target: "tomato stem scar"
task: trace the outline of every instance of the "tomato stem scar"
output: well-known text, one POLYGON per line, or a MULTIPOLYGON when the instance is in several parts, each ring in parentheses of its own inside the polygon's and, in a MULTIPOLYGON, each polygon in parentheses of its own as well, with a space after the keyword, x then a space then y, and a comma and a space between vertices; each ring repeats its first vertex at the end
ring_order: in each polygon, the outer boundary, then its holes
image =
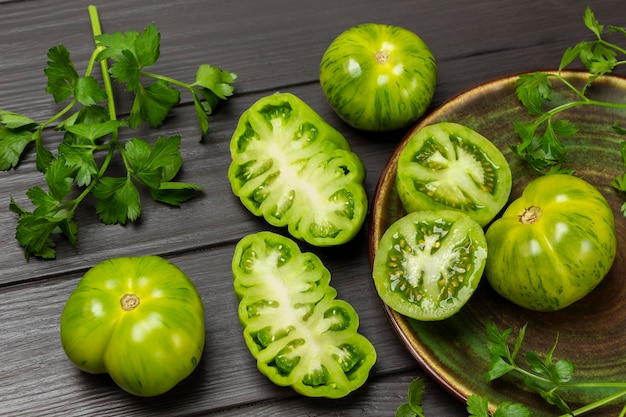
POLYGON ((537 222, 542 213, 541 208, 535 206, 531 206, 526 208, 523 213, 519 217, 520 223, 525 224, 533 224, 537 222))
POLYGON ((389 53, 387 51, 379 50, 374 55, 376 59, 379 64, 385 64, 387 61, 389 57, 389 53))
POLYGON ((132 294, 126 293, 128 294, 125 294, 121 297, 120 302, 121 306, 124 311, 130 311, 136 308, 140 303, 140 299, 136 294, 132 294))

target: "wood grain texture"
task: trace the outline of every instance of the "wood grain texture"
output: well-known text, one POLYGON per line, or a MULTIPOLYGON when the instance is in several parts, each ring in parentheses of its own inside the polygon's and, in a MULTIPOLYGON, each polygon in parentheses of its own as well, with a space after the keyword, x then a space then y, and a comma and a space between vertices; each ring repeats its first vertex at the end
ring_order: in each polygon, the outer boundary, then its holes
MULTIPOLYGON (((77 249, 60 240, 57 261, 26 260, 14 237, 16 216, 8 210, 10 196, 27 205, 26 190, 43 182, 29 154, 15 170, 0 174, 0 415, 16 416, 145 415, 295 416, 390 416, 405 399, 407 386, 414 376, 427 377, 401 344, 385 317, 371 280, 367 252, 367 224, 356 239, 340 249, 316 249, 303 245, 303 250, 315 250, 332 273, 332 286, 359 312, 362 333, 374 343, 379 359, 366 386, 342 400, 303 399, 288 388, 276 387, 260 374, 245 346, 237 318, 230 266, 234 245, 244 235, 262 230, 276 230, 246 211, 231 191, 226 175, 230 161, 229 142, 240 114, 259 98, 276 91, 292 92, 303 99, 344 134, 367 168, 366 188, 371 199, 380 173, 403 132, 383 135, 367 134, 346 126, 329 108, 318 84, 318 65, 324 51, 333 38, 352 25, 370 21, 401 25, 419 34, 431 48, 439 63, 439 79, 432 108, 469 87, 507 74, 556 67, 565 48, 589 36, 581 21, 586 1, 576 0, 488 0, 477 2, 454 0, 345 0, 294 1, 290 0, 182 0, 166 2, 135 0, 97 2, 104 32, 139 30, 154 21, 162 35, 161 59, 153 71, 191 81, 199 64, 209 63, 239 74, 236 95, 211 116, 209 135, 198 144, 199 131, 188 95, 158 131, 141 126, 133 135, 153 139, 160 135, 182 135, 184 166, 180 179, 201 184, 206 190, 180 208, 172 208, 144 199, 142 219, 126 226, 105 226, 99 222, 92 207, 86 205, 77 214, 80 244, 77 249), (156 254, 168 257, 190 275, 202 295, 206 307, 207 343, 201 364, 194 374, 165 396, 152 399, 135 398, 119 390, 107 376, 88 375, 75 368, 64 356, 58 337, 59 316, 65 301, 84 272, 97 262, 114 256, 156 254)), ((0 108, 43 120, 60 109, 45 92, 46 49, 59 43, 67 46, 82 72, 93 47, 86 3, 79 0, 0 1, 0 108)), ((467 415, 464 406, 428 378, 424 408, 429 416, 456 417, 467 415)), ((626 26, 624 0, 607 0, 591 5, 601 22, 626 26)), ((126 113, 130 104, 124 92, 118 89, 116 98, 126 113)), ((51 140, 61 140, 51 132, 51 140)))

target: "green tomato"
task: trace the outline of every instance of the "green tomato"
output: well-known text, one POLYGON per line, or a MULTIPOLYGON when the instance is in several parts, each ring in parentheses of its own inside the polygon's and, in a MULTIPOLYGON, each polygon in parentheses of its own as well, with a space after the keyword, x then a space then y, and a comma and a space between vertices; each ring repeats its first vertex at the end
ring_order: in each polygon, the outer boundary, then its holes
POLYGON ((488 228, 486 236, 490 251, 485 274, 492 287, 505 298, 525 308, 540 311, 553 311, 561 309, 584 297, 598 285, 611 268, 616 252, 616 238, 614 217, 611 208, 601 193, 592 185, 580 178, 562 174, 553 174, 540 177, 528 183, 521 196, 508 207, 501 218, 497 220, 488 228))
POLYGON ((460 124, 448 122, 442 122, 429 125, 410 133, 398 159, 396 181, 397 191, 405 209, 409 212, 424 210, 458 210, 470 216, 483 227, 489 223, 507 203, 512 188, 512 175, 507 161, 498 148, 489 140, 477 132, 460 124))
POLYGON ((372 344, 362 335, 357 332, 359 324, 357 313, 347 302, 335 298, 337 294, 335 289, 329 285, 331 277, 328 270, 314 253, 303 253, 291 239, 269 232, 260 232, 245 237, 237 244, 232 263, 235 292, 239 300, 239 318, 244 329, 245 342, 251 353, 257 360, 258 369, 274 383, 281 386, 290 386, 297 392, 305 396, 335 398, 343 397, 364 384, 376 360, 376 352, 372 344))
POLYGON ((263 216, 272 226, 287 227, 292 236, 317 246, 330 246, 343 244, 352 239, 360 230, 367 213, 368 201, 364 186, 365 168, 357 155, 352 152, 346 139, 302 100, 292 94, 278 93, 260 99, 242 114, 230 144, 232 160, 228 173, 233 193, 238 196, 245 207, 256 216, 263 216))
POLYGON ((457 313, 469 300, 480 282, 487 258, 487 246, 483 229, 478 223, 462 212, 447 210, 439 211, 422 211, 410 213, 395 221, 385 232, 380 240, 373 264, 373 277, 376 289, 382 301, 395 311, 408 317, 423 321, 433 321, 445 319, 457 313))
POLYGON ((166 392, 188 376, 197 366, 203 352, 205 337, 204 312, 202 301, 192 282, 179 268, 162 258, 155 256, 127 257, 110 259, 97 264, 85 274, 67 301, 61 316, 60 331, 62 345, 69 359, 82 370, 93 374, 108 373, 120 387, 130 393, 140 396, 155 396, 166 392))
POLYGON ((404 128, 415 122, 426 111, 432 100, 436 86, 437 68, 435 58, 423 40, 414 33, 401 27, 390 25, 368 23, 352 27, 338 36, 329 46, 322 58, 319 71, 321 87, 331 106, 342 119, 355 128, 370 131, 386 131, 404 128))

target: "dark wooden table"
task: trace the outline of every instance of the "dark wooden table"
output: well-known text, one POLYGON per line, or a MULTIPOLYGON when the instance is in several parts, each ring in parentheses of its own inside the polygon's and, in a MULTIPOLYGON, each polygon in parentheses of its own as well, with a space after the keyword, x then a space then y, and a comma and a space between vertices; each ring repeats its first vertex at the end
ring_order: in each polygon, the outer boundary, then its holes
MULTIPOLYGON (((169 2, 108 0, 97 2, 104 32, 140 30, 153 21, 162 34, 161 58, 154 71, 192 82, 198 64, 209 63, 239 74, 235 95, 211 117, 209 134, 203 143, 196 142, 199 132, 188 96, 158 131, 140 127, 137 136, 183 135, 184 180, 201 184, 206 191, 177 210, 145 200, 141 220, 125 226, 101 225, 92 207, 86 205, 76 215, 80 230, 78 249, 61 240, 56 261, 26 260, 14 236, 17 216, 8 210, 10 196, 26 205, 25 191, 42 181, 31 154, 14 170, 0 174, 0 414, 12 416, 67 415, 390 416, 405 399, 407 386, 414 377, 427 377, 426 412, 429 416, 466 416, 465 405, 437 385, 409 354, 388 322, 371 281, 367 244, 367 223, 356 240, 339 249, 315 251, 331 271, 339 297, 351 303, 360 315, 362 333, 374 343, 379 358, 365 387, 340 400, 310 399, 295 394, 291 389, 276 387, 259 372, 242 339, 230 267, 235 243, 246 234, 270 229, 264 221, 249 214, 231 193, 226 173, 230 162, 229 142, 240 114, 256 100, 275 91, 291 92, 301 97, 345 135, 367 168, 366 188, 371 199, 380 173, 403 133, 369 135, 344 125, 328 106, 318 83, 318 64, 331 39, 347 28, 363 22, 395 23, 416 32, 429 44, 439 63, 439 78, 432 108, 468 88, 503 75, 557 66, 564 48, 590 36, 581 21, 586 1, 576 0, 436 0, 330 0, 308 1, 278 0, 185 0, 169 2), (85 271, 99 261, 116 256, 158 254, 170 259, 187 273, 197 285, 205 303, 207 332, 206 348, 199 368, 175 389, 160 397, 144 399, 124 393, 106 376, 92 376, 78 370, 67 360, 59 341, 59 317, 65 301, 85 271)), ((75 0, 0 0, 0 108, 44 120, 60 109, 45 92, 46 51, 53 45, 65 44, 76 63, 86 63, 93 46, 86 2, 75 0)), ((591 1, 592 8, 602 23, 626 26, 626 3, 622 0, 591 1)))

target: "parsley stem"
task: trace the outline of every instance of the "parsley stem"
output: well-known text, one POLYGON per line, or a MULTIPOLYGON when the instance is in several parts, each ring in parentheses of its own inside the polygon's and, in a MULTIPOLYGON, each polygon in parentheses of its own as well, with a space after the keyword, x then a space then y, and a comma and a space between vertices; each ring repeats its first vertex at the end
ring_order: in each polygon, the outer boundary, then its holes
POLYGON ((624 55, 626 55, 626 49, 623 48, 618 45, 612 43, 605 40, 601 38, 598 39, 598 40, 600 44, 601 44, 617 51, 624 55))
POLYGON ((167 82, 178 86, 186 89, 190 91, 193 91, 193 87, 191 84, 180 81, 167 76, 165 76, 158 74, 146 72, 141 71, 143 72, 139 73, 143 76, 167 82))
MULTIPOLYGON (((98 171, 97 175, 81 193, 71 203, 74 205, 70 211, 72 217, 82 200, 89 194, 103 176, 111 161, 115 150, 119 146, 118 135, 118 128, 111 133, 111 139, 108 145, 108 152, 101 166, 98 171)), ((117 118, 112 84, 106 59, 102 59, 100 62, 103 82, 107 96, 107 105, 109 112, 109 116, 112 121, 117 118)), ((88 9, 94 38, 102 34, 99 16, 96 6, 90 5, 88 9)), ((105 48, 96 44, 96 47, 92 54, 87 71, 91 71, 98 55, 105 48)))
MULTIPOLYGON (((109 114, 111 120, 116 120, 117 118, 113 92, 111 79, 109 73, 108 64, 106 59, 102 59, 100 62, 101 66, 103 83, 107 94, 109 114)), ((96 6, 90 5, 88 8, 94 38, 102 34, 101 26, 98 12, 96 6)), ((94 52, 94 57, 106 48, 96 44, 96 48, 94 52)), ((117 141, 117 129, 113 135, 116 143, 117 141)))
POLYGON ((59 119, 73 108, 78 101, 75 97, 68 105, 56 114, 44 122, 40 124, 39 130, 42 131, 49 125, 59 119))
MULTIPOLYGON (((107 59, 100 60, 101 70, 101 74, 107 97, 107 105, 109 112, 109 116, 111 120, 116 120, 117 118, 113 89, 107 59)), ((119 132, 116 128, 111 134, 111 138, 109 150, 98 173, 97 179, 101 178, 108 167, 113 155, 115 149, 119 144, 119 132)), ((94 39, 103 33, 101 27, 97 6, 91 5, 88 8, 94 39)), ((96 56, 106 47, 96 44, 96 47, 93 55, 96 56)))
POLYGON ((544 122, 553 118, 557 114, 574 107, 585 105, 591 105, 601 107, 613 108, 618 109, 626 109, 626 103, 618 103, 608 102, 596 100, 587 99, 584 95, 580 95, 585 99, 577 101, 573 101, 562 104, 551 109, 540 116, 537 119, 534 123, 536 126, 540 126, 544 122))
MULTIPOLYGON (((594 402, 574 410, 570 413, 565 414, 560 417, 578 416, 590 411, 607 404, 624 396, 626 396, 626 388, 613 394, 605 397, 594 402)), ((622 409, 622 414, 624 411, 622 409)))

